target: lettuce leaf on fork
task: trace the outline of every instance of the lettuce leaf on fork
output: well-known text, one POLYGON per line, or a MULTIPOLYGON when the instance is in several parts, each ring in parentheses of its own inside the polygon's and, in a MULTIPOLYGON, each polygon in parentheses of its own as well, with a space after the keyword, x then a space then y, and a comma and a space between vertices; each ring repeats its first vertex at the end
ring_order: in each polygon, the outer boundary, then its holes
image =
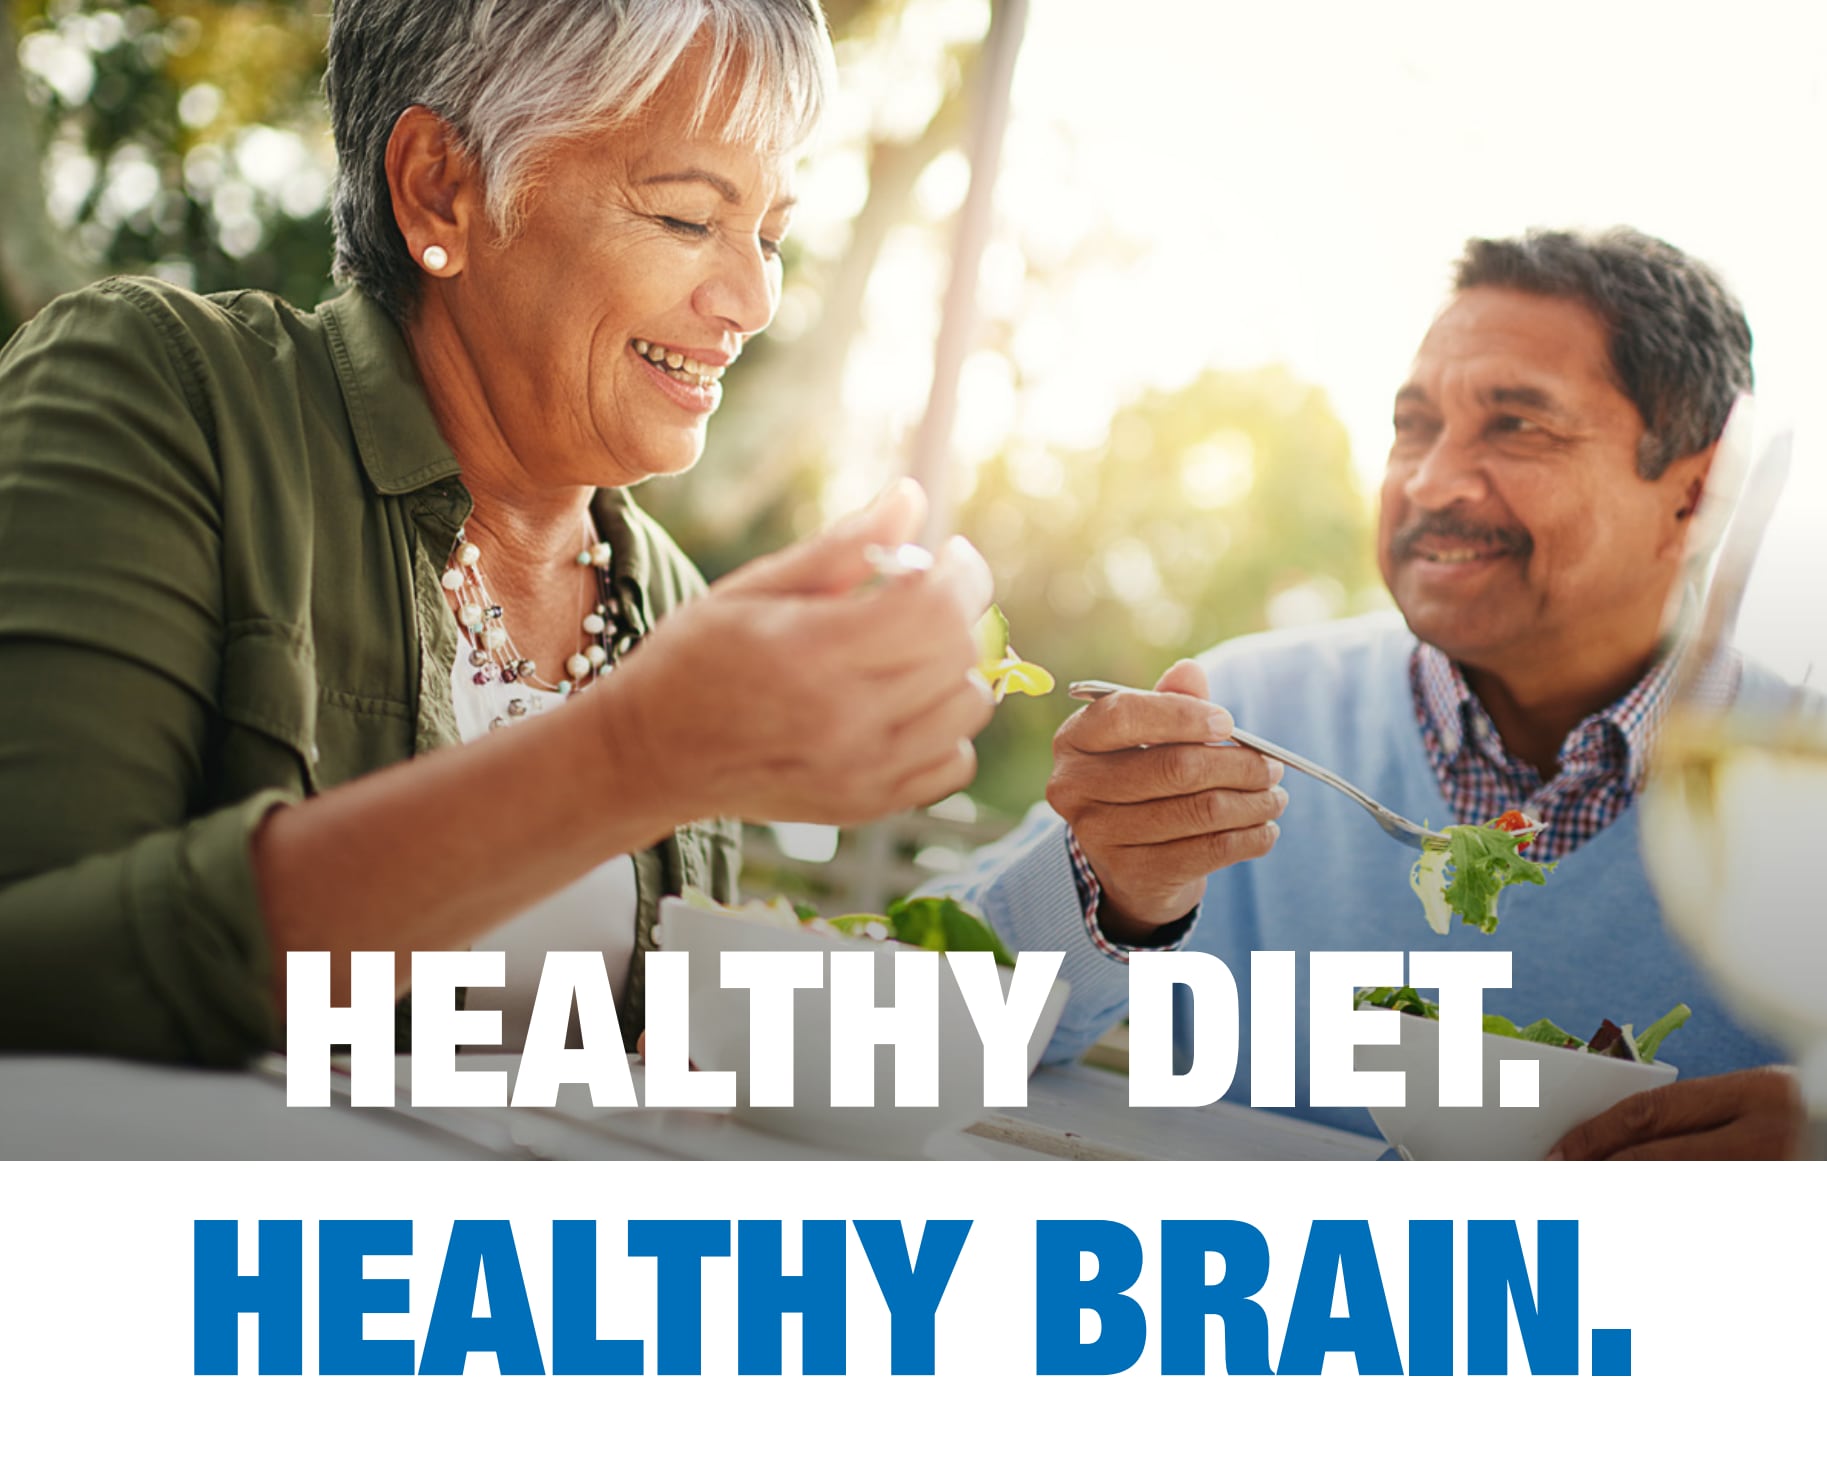
POLYGON ((1454 825, 1443 828, 1426 846, 1411 872, 1411 885, 1422 903, 1431 929, 1444 936, 1455 912, 1463 922, 1489 935, 1498 926, 1497 903, 1503 888, 1515 884, 1543 885, 1555 863, 1538 863, 1521 854, 1520 848, 1539 835, 1540 825, 1505 830, 1494 822, 1483 825, 1454 825))
POLYGON ((979 661, 976 670, 989 684, 998 704, 1008 692, 1042 697, 1053 690, 1055 683, 1051 674, 1039 665, 1023 661, 1010 645, 1010 632, 1007 618, 997 605, 990 605, 977 624, 975 630, 978 641, 979 661))

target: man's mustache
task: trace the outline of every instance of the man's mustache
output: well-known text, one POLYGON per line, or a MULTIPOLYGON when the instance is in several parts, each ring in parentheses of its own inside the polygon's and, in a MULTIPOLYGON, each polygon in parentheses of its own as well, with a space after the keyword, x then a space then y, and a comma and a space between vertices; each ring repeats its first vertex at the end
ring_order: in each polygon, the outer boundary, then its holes
POLYGON ((1484 549, 1493 549, 1521 555, 1532 551, 1533 541, 1527 532, 1509 527, 1478 524, 1451 510, 1430 512, 1396 532, 1391 541, 1392 559, 1401 560, 1414 557, 1419 542, 1431 536, 1454 540, 1484 549))

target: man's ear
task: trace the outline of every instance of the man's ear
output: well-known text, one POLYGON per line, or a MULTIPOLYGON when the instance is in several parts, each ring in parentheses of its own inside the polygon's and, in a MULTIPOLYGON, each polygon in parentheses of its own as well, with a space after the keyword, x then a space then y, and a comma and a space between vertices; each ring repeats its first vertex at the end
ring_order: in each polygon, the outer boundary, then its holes
POLYGON ((1680 539, 1686 539, 1686 530, 1701 511, 1701 504, 1706 498, 1706 475, 1712 472, 1712 462, 1720 446, 1715 442, 1683 459, 1677 459, 1663 471, 1663 494, 1667 495, 1673 522, 1681 531, 1680 539))
POLYGON ((1706 505, 1706 473, 1711 470, 1717 443, 1671 463, 1653 488, 1663 503, 1663 529, 1655 547, 1655 557, 1669 565, 1684 566, 1693 554, 1705 554, 1706 546, 1694 537, 1712 538, 1712 518, 1706 505))
POLYGON ((1704 491, 1704 483, 1705 475, 1701 475, 1692 479, 1689 483, 1683 500, 1675 514, 1676 520, 1688 520, 1696 514, 1700 505, 1704 491))
POLYGON ((472 247, 472 228, 480 217, 478 173, 447 122, 430 109, 416 105, 405 110, 396 121, 387 146, 384 163, 396 222, 414 259, 439 275, 455 275, 462 270, 472 247), (426 261, 426 252, 434 247, 444 252, 441 265, 426 261))

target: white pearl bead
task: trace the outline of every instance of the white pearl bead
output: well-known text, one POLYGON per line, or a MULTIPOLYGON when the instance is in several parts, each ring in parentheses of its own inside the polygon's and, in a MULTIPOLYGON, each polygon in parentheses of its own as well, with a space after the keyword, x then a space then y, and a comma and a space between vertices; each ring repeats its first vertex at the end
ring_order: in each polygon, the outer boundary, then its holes
POLYGON ((573 679, 581 679, 589 675, 593 665, 584 654, 575 654, 567 660, 566 666, 567 670, 573 679))
POLYGON ((582 623, 582 630, 587 634, 593 636, 600 635, 605 629, 606 625, 605 618, 592 612, 584 617, 582 623))
POLYGON ((466 627, 474 628, 480 626, 485 619, 484 609, 478 604, 473 602, 464 602, 458 608, 458 617, 466 627))
POLYGON ((473 566, 480 560, 480 549, 472 543, 465 543, 458 549, 457 556, 459 563, 465 566, 473 566))
POLYGON ((456 591, 463 587, 465 579, 461 571, 453 568, 446 571, 441 578, 441 584, 445 590, 456 591))
POLYGON ((590 646, 585 654, 590 668, 599 668, 607 662, 607 652, 600 646, 590 646))
POLYGON ((591 555, 592 562, 599 567, 606 567, 611 562, 611 548, 607 542, 598 542, 593 548, 591 555))
POLYGON ((507 643, 508 638, 505 630, 497 626, 489 626, 483 634, 485 645, 492 649, 499 649, 507 643))

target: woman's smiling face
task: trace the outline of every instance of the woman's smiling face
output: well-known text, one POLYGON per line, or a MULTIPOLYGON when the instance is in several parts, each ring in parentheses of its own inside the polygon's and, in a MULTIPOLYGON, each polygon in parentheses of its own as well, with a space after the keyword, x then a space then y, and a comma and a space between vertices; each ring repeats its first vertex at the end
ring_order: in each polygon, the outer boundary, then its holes
POLYGON ((709 126, 693 132, 699 74, 688 58, 633 122, 555 145, 537 160, 518 226, 504 238, 478 219, 477 247, 468 252, 451 313, 506 447, 535 482, 619 485, 688 469, 702 452, 706 424, 720 401, 722 372, 775 314, 781 286, 780 246, 791 217, 789 160, 719 138, 714 107, 709 126))

